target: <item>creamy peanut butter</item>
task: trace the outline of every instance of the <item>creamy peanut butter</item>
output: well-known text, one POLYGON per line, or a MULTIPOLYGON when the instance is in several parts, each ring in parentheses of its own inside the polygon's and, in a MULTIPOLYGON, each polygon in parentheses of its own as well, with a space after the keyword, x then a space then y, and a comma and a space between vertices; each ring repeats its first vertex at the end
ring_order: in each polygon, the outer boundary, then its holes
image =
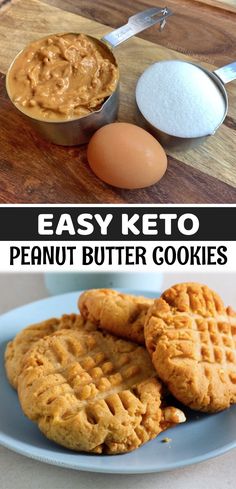
POLYGON ((102 45, 94 39, 82 34, 71 34, 52 35, 34 42, 28 46, 18 55, 9 71, 7 81, 8 92, 14 104, 24 113, 36 119, 45 120, 65 120, 78 118, 86 115, 100 108, 106 98, 110 96, 116 88, 119 75, 118 69, 113 56, 106 47, 102 45))

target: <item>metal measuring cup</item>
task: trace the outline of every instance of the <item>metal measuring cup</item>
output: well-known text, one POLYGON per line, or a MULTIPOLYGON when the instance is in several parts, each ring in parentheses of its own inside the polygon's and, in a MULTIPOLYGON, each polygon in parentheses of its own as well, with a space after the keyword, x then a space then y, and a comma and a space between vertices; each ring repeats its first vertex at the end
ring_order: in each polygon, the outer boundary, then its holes
MULTIPOLYGON (((224 114, 220 123, 219 123, 211 134, 207 134, 203 136, 197 137, 180 137, 166 133, 161 130, 157 127, 152 125, 143 115, 139 109, 139 116, 141 115, 144 125, 160 142, 166 149, 174 149, 175 151, 179 151, 189 149, 194 147, 202 143, 210 136, 214 135, 224 121, 228 111, 228 96, 224 85, 236 79, 236 61, 217 69, 212 72, 209 70, 197 64, 179 60, 180 63, 186 63, 194 65, 201 69, 203 71, 212 79, 219 89, 223 97, 225 105, 225 109, 224 114)), ((138 101, 136 96, 137 107, 138 105, 138 101)))
MULTIPOLYGON (((9 74, 16 58, 21 54, 22 50, 13 61, 7 73, 6 80, 6 87, 8 95, 14 105, 30 122, 33 127, 40 133, 42 137, 56 144, 64 146, 72 146, 87 143, 91 137, 93 133, 101 127, 109 123, 114 122, 117 118, 119 102, 119 79, 115 91, 107 98, 99 109, 83 117, 65 121, 60 120, 56 121, 39 120, 30 116, 15 106, 14 102, 11 97, 8 82, 9 74)), ((151 8, 136 14, 129 18, 127 24, 117 29, 106 35, 99 40, 91 36, 87 36, 107 51, 117 67, 117 62, 112 50, 126 40, 149 27, 159 23, 161 31, 164 27, 167 19, 173 13, 167 8, 157 8, 151 8)))

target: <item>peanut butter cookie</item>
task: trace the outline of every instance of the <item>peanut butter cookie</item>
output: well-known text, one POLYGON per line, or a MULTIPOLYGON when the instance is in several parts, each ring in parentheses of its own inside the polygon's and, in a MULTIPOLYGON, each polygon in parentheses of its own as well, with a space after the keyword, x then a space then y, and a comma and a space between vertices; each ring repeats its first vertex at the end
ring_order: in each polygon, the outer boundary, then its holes
POLYGON ((161 298, 156 300, 148 312, 145 325, 145 338, 147 347, 158 375, 166 384, 171 393, 184 404, 194 409, 209 412, 215 412, 227 408, 236 401, 236 314, 230 307, 226 308, 218 295, 206 286, 195 283, 184 283, 175 285, 163 293, 161 298))
POLYGON ((50 439, 65 447, 77 451, 114 454, 131 451, 158 435, 162 431, 177 423, 185 421, 185 416, 181 411, 173 407, 164 407, 162 400, 162 387, 156 376, 148 354, 145 348, 98 331, 85 332, 81 330, 62 330, 38 341, 32 349, 24 356, 22 370, 18 380, 18 394, 23 411, 29 418, 37 423, 41 431, 50 439))
POLYGON ((92 289, 81 294, 78 304, 82 316, 96 324, 98 328, 105 330, 119 337, 133 341, 134 341, 140 344, 145 344, 144 335, 144 324, 148 308, 153 304, 153 299, 125 294, 109 289, 92 289))
POLYGON ((17 385, 18 376, 21 370, 22 360, 25 353, 40 339, 61 329, 74 328, 76 329, 84 326, 84 321, 79 315, 73 314, 68 315, 64 315, 60 318, 52 318, 47 320, 30 326, 19 332, 13 340, 8 343, 5 353, 5 367, 8 379, 11 385, 16 389, 17 385))

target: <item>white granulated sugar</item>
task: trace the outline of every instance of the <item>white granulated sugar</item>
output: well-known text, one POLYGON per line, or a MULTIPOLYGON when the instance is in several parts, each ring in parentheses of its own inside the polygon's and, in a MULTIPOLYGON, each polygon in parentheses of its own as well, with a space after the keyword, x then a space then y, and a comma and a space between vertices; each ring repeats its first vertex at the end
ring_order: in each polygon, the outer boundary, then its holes
POLYGON ((205 136, 213 133, 217 127, 222 122, 225 112, 225 101, 223 96, 219 89, 212 79, 200 68, 189 63, 173 60, 175 61, 161 61, 150 66, 139 79, 136 89, 136 98, 138 106, 145 119, 155 127, 170 135, 187 138, 205 136))

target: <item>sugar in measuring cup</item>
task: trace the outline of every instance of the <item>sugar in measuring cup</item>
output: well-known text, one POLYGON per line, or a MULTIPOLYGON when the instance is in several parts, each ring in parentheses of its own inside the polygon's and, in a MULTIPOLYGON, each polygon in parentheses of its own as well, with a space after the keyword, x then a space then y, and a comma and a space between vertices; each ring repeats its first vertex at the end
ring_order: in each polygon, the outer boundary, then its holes
POLYGON ((177 150, 187 149, 203 142, 208 137, 214 134, 224 121, 228 111, 228 99, 225 84, 236 79, 236 61, 212 72, 198 65, 188 62, 177 60, 169 60, 155 63, 145 70, 139 79, 136 88, 136 100, 138 108, 150 130, 165 147, 177 150))

